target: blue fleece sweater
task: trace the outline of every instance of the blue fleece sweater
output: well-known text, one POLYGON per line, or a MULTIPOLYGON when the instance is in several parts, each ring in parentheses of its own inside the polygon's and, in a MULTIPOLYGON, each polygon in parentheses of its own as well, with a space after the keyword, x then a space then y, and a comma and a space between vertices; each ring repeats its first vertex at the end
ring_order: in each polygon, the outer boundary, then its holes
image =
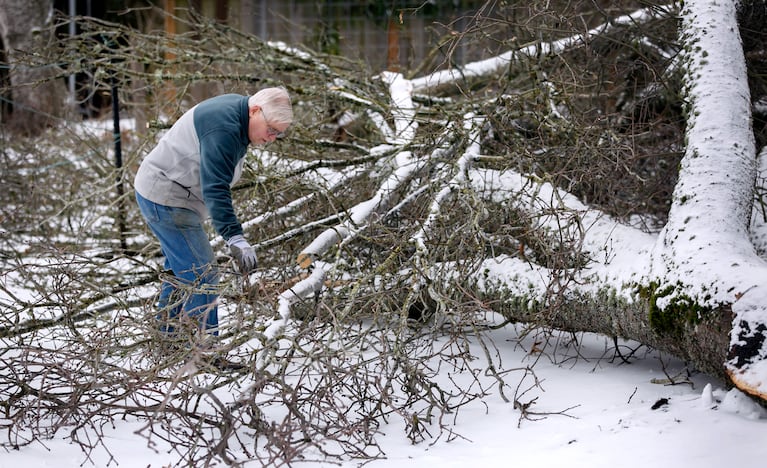
POLYGON ((158 204, 195 210, 203 218, 210 215, 214 228, 225 240, 243 232, 232 205, 231 188, 240 177, 245 156, 249 142, 248 133, 249 118, 247 96, 227 94, 205 100, 188 111, 174 124, 142 162, 134 181, 135 189, 145 198, 158 204))

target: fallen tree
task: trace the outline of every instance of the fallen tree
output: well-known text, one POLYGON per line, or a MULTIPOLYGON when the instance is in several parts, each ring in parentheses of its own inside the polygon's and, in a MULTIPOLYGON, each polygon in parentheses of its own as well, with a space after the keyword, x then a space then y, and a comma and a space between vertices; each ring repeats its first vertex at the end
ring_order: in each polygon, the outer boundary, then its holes
MULTIPOLYGON (((730 378, 738 387, 762 400, 767 397, 762 360, 767 356, 767 347, 764 343, 767 266, 751 243, 750 228, 761 231, 763 223, 751 224, 752 209, 757 219, 761 214, 759 205, 754 208, 757 160, 752 126, 750 91, 734 3, 688 2, 681 15, 680 38, 684 48, 678 66, 684 71, 683 84, 687 106, 686 147, 666 224, 658 235, 646 235, 580 203, 570 194, 507 169, 500 175, 469 169, 480 152, 470 144, 455 161, 455 178, 445 183, 445 189, 466 188, 500 203, 509 199, 530 218, 550 210, 534 227, 556 232, 557 240, 572 249, 570 255, 588 255, 587 265, 555 268, 533 264, 522 255, 485 259, 470 278, 451 278, 464 284, 460 292, 475 291, 478 301, 492 300, 495 308, 514 320, 574 331, 592 331, 643 342, 688 360, 712 375, 730 378)), ((458 80, 471 80, 515 66, 516 58, 560 53, 566 47, 577 47, 618 25, 649 20, 652 10, 642 10, 597 27, 583 35, 512 51, 459 70, 448 70, 402 84, 392 81, 392 103, 409 103, 414 91, 428 92, 458 80)), ((339 239, 353 235, 349 228, 335 227, 326 232, 339 239)), ((425 223, 441 213, 442 192, 432 200, 437 204, 425 223)), ((419 251, 425 248, 423 232, 416 234, 418 264, 423 263, 419 251)), ((299 263, 306 255, 317 255, 317 240, 299 254, 299 263)), ((401 158, 398 170, 415 166, 409 158, 401 158)), ((350 220, 359 225, 370 218, 358 219, 353 208, 350 220)), ((375 198, 357 206, 378 205, 375 198)), ((444 273, 429 273, 427 277, 445 277, 444 273)), ((319 245, 329 247, 332 243, 320 241, 319 245)))

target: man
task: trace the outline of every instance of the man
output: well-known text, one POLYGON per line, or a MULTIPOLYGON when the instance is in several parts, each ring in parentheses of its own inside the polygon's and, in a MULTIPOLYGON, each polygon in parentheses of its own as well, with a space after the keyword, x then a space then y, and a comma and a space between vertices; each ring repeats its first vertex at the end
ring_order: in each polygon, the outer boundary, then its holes
POLYGON ((167 269, 172 271, 173 276, 163 280, 157 305, 160 333, 173 336, 181 323, 190 321, 205 336, 218 334, 217 289, 219 278, 214 253, 203 227, 204 220, 210 215, 213 226, 226 242, 243 275, 252 273, 258 264, 255 250, 244 237, 242 227, 235 214, 232 202, 231 188, 240 177, 248 145, 263 145, 271 142, 287 130, 293 119, 290 98, 285 88, 265 88, 250 97, 234 94, 226 94, 203 101, 182 115, 141 163, 134 181, 138 205, 148 225, 159 241, 167 269))

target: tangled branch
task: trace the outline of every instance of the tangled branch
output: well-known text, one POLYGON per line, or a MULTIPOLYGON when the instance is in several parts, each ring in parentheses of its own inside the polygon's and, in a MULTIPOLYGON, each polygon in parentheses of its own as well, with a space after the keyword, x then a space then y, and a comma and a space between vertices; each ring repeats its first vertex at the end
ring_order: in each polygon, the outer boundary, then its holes
MULTIPOLYGON (((236 466, 254 458, 269 466, 282 466, 309 456, 372 459, 385 456, 375 440, 383 424, 398 423, 412 442, 458 434, 451 422, 461 408, 496 391, 526 418, 568 412, 534 413, 518 387, 509 399, 512 375, 521 382, 534 375, 532 367, 503 369, 496 345, 484 335, 494 326, 492 294, 477 295, 472 282, 485 258, 503 254, 548 267, 547 304, 540 304, 540 318, 554 316, 575 270, 586 265, 579 214, 535 193, 545 180, 591 196, 611 210, 631 217, 634 208, 668 188, 661 174, 646 192, 609 201, 619 189, 616 177, 645 188, 658 167, 647 162, 661 153, 673 163, 673 137, 643 134, 652 124, 677 125, 676 113, 635 116, 636 103, 621 110, 609 106, 616 94, 581 97, 575 89, 600 87, 610 80, 570 71, 591 66, 596 31, 611 39, 630 28, 626 22, 590 31, 589 42, 576 34, 544 62, 517 50, 519 71, 505 76, 461 73, 458 88, 438 92, 395 73, 367 77, 348 61, 258 39, 201 18, 179 18, 187 31, 172 37, 87 18, 76 18, 82 34, 61 40, 59 49, 29 55, 29 63, 61 65, 60 77, 76 72, 90 76, 90 91, 116 84, 134 125, 124 136, 127 172, 120 180, 130 185, 130 173, 167 124, 198 97, 223 90, 245 93, 269 84, 284 84, 295 97, 296 122, 289 137, 250 155, 243 181, 233 192, 247 235, 257 240, 262 271, 250 278, 239 277, 225 252, 220 251, 222 332, 216 350, 244 367, 224 371, 206 367, 203 351, 194 346, 166 347, 153 328, 155 290, 149 284, 161 275, 156 251, 134 208, 125 213, 129 250, 119 247, 113 230, 120 206, 133 206, 129 193, 114 200, 117 171, 111 165, 111 129, 92 123, 65 122, 51 133, 51 144, 13 143, 4 150, 0 176, 8 187, 2 216, 0 300, 6 311, 1 321, 0 425, 6 446, 19 447, 63 432, 89 456, 96 450, 111 451, 102 434, 117 418, 135 418, 152 446, 175 453, 181 465, 204 465, 220 462, 236 466), (530 173, 523 189, 486 196, 468 174, 476 166, 530 173), (622 135, 603 122, 603 117, 626 123, 622 135), (23 190, 33 179, 48 190, 23 190), (606 112, 596 117, 582 110, 596 106, 606 112)), ((600 60, 625 63, 634 43, 624 42, 600 60)), ((643 77, 632 82, 653 103, 667 100, 643 77)), ((506 24, 533 37, 535 24, 506 24)), ((659 52, 648 46, 646 62, 657 67, 659 52)), ((663 210, 650 208, 650 218, 663 210)))

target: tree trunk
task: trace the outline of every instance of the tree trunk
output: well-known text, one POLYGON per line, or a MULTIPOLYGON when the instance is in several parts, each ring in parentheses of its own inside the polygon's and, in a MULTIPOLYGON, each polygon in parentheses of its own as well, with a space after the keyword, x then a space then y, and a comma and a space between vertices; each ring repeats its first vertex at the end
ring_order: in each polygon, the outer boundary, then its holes
POLYGON ((697 296, 697 303, 712 310, 711 315, 731 307, 734 314, 726 371, 737 387, 757 397, 767 400, 767 383, 764 372, 757 371, 767 357, 764 322, 767 317, 767 264, 758 257, 749 236, 756 172, 756 154, 752 126, 750 95, 744 54, 737 21, 735 3, 698 0, 686 3, 682 11, 682 39, 688 46, 685 50, 689 111, 686 148, 668 222, 659 239, 654 254, 653 272, 672 286, 689 283, 687 279, 693 271, 697 281, 680 294, 697 296))
POLYGON ((591 332, 613 337, 629 339, 668 353, 691 364, 696 369, 723 380, 729 380, 723 365, 727 357, 733 312, 725 308, 714 311, 694 323, 681 320, 673 330, 662 330, 652 325, 650 318, 652 308, 651 299, 642 299, 631 302, 616 300, 616 296, 609 291, 603 293, 558 303, 556 308, 548 308, 551 313, 542 315, 539 310, 530 310, 523 301, 513 300, 505 302, 494 308, 511 321, 525 323, 540 323, 556 329, 575 332, 591 332))
POLYGON ((54 38, 52 26, 53 4, 51 0, 0 0, 0 29, 10 69, 9 73, 12 90, 12 110, 8 123, 9 128, 15 133, 34 136, 44 128, 53 124, 62 115, 65 96, 65 82, 56 79, 57 69, 49 65, 37 65, 32 58, 34 52, 46 48, 54 38))
MULTIPOLYGON (((687 145, 667 224, 656 238, 636 232, 587 208, 572 197, 542 183, 532 190, 519 174, 518 191, 529 190, 528 203, 536 197, 564 203, 568 212, 579 213, 579 222, 568 234, 572 239, 582 235, 582 244, 592 263, 581 271, 552 271, 511 257, 501 261, 520 263, 510 268, 517 274, 508 278, 508 264, 494 276, 493 260, 484 264, 477 282, 480 288, 507 290, 509 302, 497 307, 511 319, 569 330, 590 331, 636 340, 686 359, 708 373, 729 379, 740 389, 766 402, 767 396, 767 264, 757 254, 749 236, 756 172, 756 155, 751 120, 749 88, 734 3, 708 0, 687 1, 682 11, 681 40, 686 46, 684 60, 688 108, 687 145)), ((561 213, 548 227, 562 232, 561 213)))
MULTIPOLYGON (((756 152, 751 122, 749 85, 734 3, 709 0, 687 1, 681 13, 680 42, 685 43, 683 61, 687 110, 686 148, 666 227, 656 237, 624 225, 583 204, 567 193, 506 169, 503 173, 467 169, 475 192, 494 199, 511 192, 518 210, 532 212, 539 229, 546 229, 567 240, 563 247, 577 246, 588 259, 587 267, 535 265, 523 258, 501 256, 485 260, 473 274, 452 278, 463 287, 444 294, 460 294, 468 289, 513 321, 530 322, 571 331, 589 331, 635 340, 676 355, 708 373, 730 380, 739 388, 762 400, 767 400, 767 300, 767 265, 757 254, 748 234, 756 174, 756 152)), ((449 69, 390 88, 394 103, 413 92, 427 92, 459 78, 499 72, 521 51, 507 53, 457 73, 449 69)), ((304 267, 334 244, 352 234, 352 229, 343 225, 324 233, 302 251, 299 261, 304 267)), ((560 50, 585 38, 575 36, 549 46, 539 45, 534 50, 560 50)), ((363 224, 372 210, 353 210, 354 225, 363 224)), ((440 264, 425 276, 441 278, 440 264)), ((648 18, 650 13, 643 11, 622 18, 648 18)), ((604 32, 602 27, 590 30, 586 37, 604 32)))

